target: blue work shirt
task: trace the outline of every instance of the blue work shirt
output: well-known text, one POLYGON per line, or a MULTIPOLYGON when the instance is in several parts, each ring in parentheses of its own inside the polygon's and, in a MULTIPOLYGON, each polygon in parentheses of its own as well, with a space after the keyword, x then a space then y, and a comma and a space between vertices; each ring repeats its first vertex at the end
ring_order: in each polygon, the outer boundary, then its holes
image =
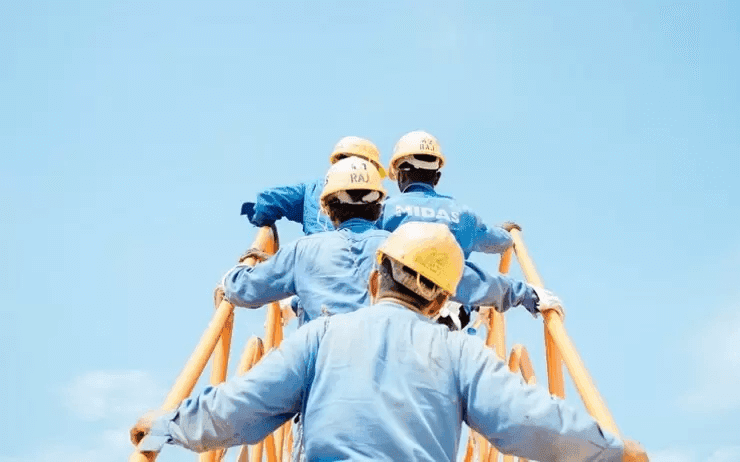
POLYGON ((349 312, 368 304, 368 279, 374 264, 376 250, 388 236, 387 232, 377 229, 374 223, 360 218, 355 218, 343 222, 336 231, 318 233, 300 238, 280 249, 269 259, 254 266, 237 266, 226 275, 223 282, 226 299, 236 306, 255 308, 297 294, 304 310, 298 314, 300 324, 324 315, 349 312))
MULTIPOLYGON (((226 299, 236 306, 255 308, 296 294, 300 299, 304 311, 296 313, 301 324, 323 315, 351 312, 369 304, 368 279, 375 265, 377 249, 391 233, 376 228, 375 223, 355 217, 341 224, 338 230, 320 233, 300 238, 280 249, 269 259, 254 266, 238 265, 225 275, 223 282, 226 299)), ((462 278, 452 299, 465 305, 484 306, 495 306, 498 311, 504 311, 513 306, 522 305, 532 313, 537 313, 537 296, 528 284, 499 275, 492 275, 470 262, 466 262, 462 278)))
POLYGON ((258 442, 300 411, 304 422, 304 445, 308 461, 362 460, 427 461, 455 461, 463 421, 505 453, 536 460, 558 462, 621 462, 623 443, 616 437, 601 429, 591 416, 550 395, 544 388, 525 384, 479 338, 452 331, 387 298, 377 304, 351 313, 314 321, 299 329, 246 374, 217 386, 206 388, 202 394, 184 401, 179 408, 158 418, 139 446, 140 451, 159 451, 165 442, 200 451, 258 442))
POLYGON ((327 215, 320 211, 320 197, 324 184, 324 177, 315 181, 267 189, 259 193, 254 203, 244 203, 243 210, 251 223, 259 227, 271 225, 284 216, 287 220, 303 224, 303 233, 307 235, 335 229, 327 215))
POLYGON ((438 194, 431 185, 420 183, 413 183, 406 188, 403 193, 386 199, 381 216, 378 222, 380 228, 389 231, 393 231, 405 222, 412 221, 443 223, 448 226, 462 248, 466 258, 474 251, 488 253, 502 253, 512 246, 513 242, 509 233, 501 227, 487 227, 480 217, 467 207, 461 205, 451 197, 438 194))

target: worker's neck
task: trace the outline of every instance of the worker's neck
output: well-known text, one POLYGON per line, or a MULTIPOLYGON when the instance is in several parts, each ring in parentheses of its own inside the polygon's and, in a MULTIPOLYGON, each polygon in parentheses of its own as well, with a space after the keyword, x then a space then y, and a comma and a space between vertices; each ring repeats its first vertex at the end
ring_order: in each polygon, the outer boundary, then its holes
POLYGON ((423 315, 424 314, 418 307, 407 301, 400 298, 395 297, 388 295, 384 295, 379 297, 379 298, 375 300, 375 304, 383 302, 389 302, 399 304, 411 310, 423 315))

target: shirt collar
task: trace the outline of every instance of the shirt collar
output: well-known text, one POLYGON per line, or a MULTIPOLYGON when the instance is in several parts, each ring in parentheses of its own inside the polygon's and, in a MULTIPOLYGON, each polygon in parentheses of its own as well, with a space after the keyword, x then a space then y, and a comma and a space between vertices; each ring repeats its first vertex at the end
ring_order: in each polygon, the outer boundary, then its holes
POLYGON ((419 191, 435 192, 434 187, 426 183, 413 183, 409 185, 408 185, 404 191, 402 192, 405 193, 419 191))
POLYGON ((369 221, 362 218, 352 218, 342 223, 337 229, 348 229, 353 232, 361 232, 372 229, 377 229, 375 223, 369 221))

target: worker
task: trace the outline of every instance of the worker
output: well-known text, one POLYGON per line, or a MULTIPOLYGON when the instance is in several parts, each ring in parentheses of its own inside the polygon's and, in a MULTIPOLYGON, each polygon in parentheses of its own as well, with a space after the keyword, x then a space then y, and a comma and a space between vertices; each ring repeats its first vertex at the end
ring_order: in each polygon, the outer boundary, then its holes
MULTIPOLYGON (((301 324, 323 315, 351 312, 370 303, 367 282, 372 270, 375 252, 388 235, 387 231, 377 229, 374 223, 378 218, 386 192, 382 186, 379 172, 372 163, 357 157, 341 159, 329 169, 320 198, 321 207, 332 221, 335 230, 302 237, 278 250, 274 256, 254 266, 240 264, 225 274, 221 285, 226 299, 236 306, 254 308, 294 295, 300 297, 301 303, 292 305, 301 324)), ((523 282, 497 275, 490 275, 472 263, 467 263, 462 281, 455 300, 462 303, 495 306, 501 312, 519 304, 537 316, 539 299, 544 296, 543 292, 523 282)))
MULTIPOLYGON (((284 217, 291 221, 302 224, 305 235, 334 229, 330 219, 322 213, 319 205, 320 197, 324 184, 324 177, 313 181, 266 189, 258 194, 255 202, 245 202, 242 206, 242 215, 246 215, 251 223, 259 227, 272 225, 279 219, 284 217)), ((380 161, 380 155, 376 146, 368 140, 354 136, 348 136, 341 139, 335 146, 329 158, 331 165, 346 157, 359 157, 372 163, 379 172, 381 179, 387 175, 380 161)))
POLYGON ((305 236, 283 247, 267 260, 254 266, 238 265, 224 276, 223 283, 226 299, 237 306, 256 308, 273 301, 297 294, 300 299, 298 316, 300 324, 321 316, 352 311, 367 303, 367 279, 371 269, 375 251, 389 233, 377 229, 374 224, 380 213, 385 194, 380 174, 374 164, 358 156, 344 158, 334 163, 323 180, 319 198, 320 207, 331 221, 331 231, 305 236))
POLYGON ((379 224, 380 228, 390 231, 394 230, 403 223, 410 221, 436 222, 447 224, 465 253, 466 260, 473 251, 488 253, 501 253, 511 247, 513 242, 509 232, 501 227, 488 227, 478 215, 468 208, 458 203, 454 198, 436 193, 435 188, 441 176, 441 169, 445 163, 445 158, 435 137, 424 131, 412 131, 399 139, 395 146, 389 168, 389 178, 396 181, 401 194, 386 200, 379 224))
MULTIPOLYGON (((455 461, 463 421, 503 452, 532 460, 559 462, 647 462, 647 456, 639 444, 621 439, 601 428, 591 416, 550 395, 545 389, 524 383, 478 338, 449 330, 428 320, 455 291, 464 269, 464 254, 448 228, 442 224, 408 223, 398 228, 378 249, 375 268, 370 279, 373 308, 316 320, 305 325, 246 373, 217 386, 207 387, 202 393, 181 403, 176 410, 149 412, 130 429, 131 440, 150 460, 166 444, 175 444, 198 452, 245 444, 256 444, 298 412, 305 416, 303 440, 308 460, 384 460, 455 461)), ((548 304, 541 309, 557 309, 556 305, 548 304)), ((555 297, 548 303, 559 303, 555 297)))
MULTIPOLYGON (((513 241, 509 232, 513 227, 520 229, 518 225, 512 223, 491 227, 487 226, 479 216, 467 207, 458 203, 454 198, 436 193, 435 188, 441 177, 441 170, 445 163, 445 159, 437 139, 426 131, 412 131, 401 137, 395 145, 389 167, 389 178, 396 181, 401 194, 386 200, 378 226, 391 232, 403 223, 410 221, 436 222, 448 225, 463 250, 467 260, 473 251, 488 253, 502 253, 512 246, 513 241)), ((467 324, 478 305, 468 305, 451 301, 441 310, 440 321, 453 330, 459 330, 467 324)))

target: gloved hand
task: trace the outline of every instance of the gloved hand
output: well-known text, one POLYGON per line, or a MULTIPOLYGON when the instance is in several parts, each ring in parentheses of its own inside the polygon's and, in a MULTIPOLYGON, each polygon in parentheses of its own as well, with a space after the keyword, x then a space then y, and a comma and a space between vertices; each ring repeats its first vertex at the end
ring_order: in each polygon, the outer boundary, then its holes
POLYGON ((545 311, 552 310, 556 311, 560 317, 564 319, 565 313, 562 302, 553 292, 538 286, 530 285, 535 292, 538 298, 537 308, 540 313, 544 313, 545 311))
POLYGON ((249 258, 254 258, 257 262, 261 262, 269 259, 271 255, 265 252, 255 248, 249 248, 245 253, 241 255, 238 261, 241 264, 245 262, 249 258))
POLYGON ((462 305, 456 302, 452 302, 448 301, 441 309, 436 319, 437 323, 446 325, 451 330, 460 330, 462 326, 460 318, 460 313, 463 312, 462 305))
POLYGON ((501 227, 502 228, 508 232, 511 232, 512 229, 516 229, 521 232, 521 227, 516 223, 515 222, 507 221, 502 224, 501 227))
POLYGON ((630 440, 624 440, 624 450, 622 460, 622 462, 649 462, 646 452, 638 442, 630 440))
MULTIPOLYGON (((167 411, 157 410, 155 411, 150 411, 143 415, 130 430, 130 440, 136 447, 141 441, 150 431, 152 426, 157 418, 166 413, 167 411)), ((157 453, 155 452, 148 451, 142 453, 148 460, 153 461, 155 460, 157 453)))
POLYGON ((255 212, 255 203, 253 202, 246 202, 242 204, 241 211, 240 215, 246 215, 250 221, 252 220, 255 212))

